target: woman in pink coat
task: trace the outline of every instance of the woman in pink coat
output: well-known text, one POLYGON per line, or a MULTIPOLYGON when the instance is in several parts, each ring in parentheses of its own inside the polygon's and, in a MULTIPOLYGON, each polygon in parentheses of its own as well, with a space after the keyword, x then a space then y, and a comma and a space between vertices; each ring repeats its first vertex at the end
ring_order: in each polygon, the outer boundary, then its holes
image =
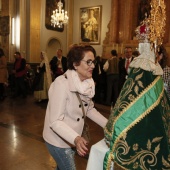
POLYGON ((75 152, 72 150, 71 146, 75 146, 78 154, 81 156, 85 156, 88 151, 87 147, 88 143, 82 136, 81 137, 84 124, 84 118, 81 106, 76 94, 77 91, 79 95, 83 104, 86 116, 95 122, 102 127, 106 126, 107 119, 96 110, 92 101, 92 99, 95 93, 95 87, 94 82, 92 78, 92 74, 96 63, 95 56, 96 53, 93 47, 89 46, 80 46, 76 45, 71 48, 67 56, 68 65, 68 69, 65 74, 58 77, 55 80, 51 85, 49 91, 49 100, 46 112, 45 123, 44 125, 43 136, 47 146, 48 150, 55 160, 57 164, 57 170, 76 170, 74 159, 75 152))

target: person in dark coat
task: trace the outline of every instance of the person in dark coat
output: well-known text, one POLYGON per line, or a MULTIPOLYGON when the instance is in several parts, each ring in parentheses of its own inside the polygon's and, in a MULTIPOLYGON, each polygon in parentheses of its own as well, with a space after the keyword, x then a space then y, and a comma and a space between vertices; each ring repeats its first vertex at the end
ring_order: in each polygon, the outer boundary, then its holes
POLYGON ((123 86, 125 81, 126 81, 128 74, 129 67, 130 63, 133 59, 134 57, 132 55, 132 47, 126 47, 125 50, 125 58, 123 58, 123 59, 119 61, 119 66, 118 64, 119 70, 119 91, 121 90, 123 86))
POLYGON ((95 67, 93 71, 93 76, 92 76, 95 83, 95 92, 94 101, 97 103, 103 103, 105 95, 106 87, 106 75, 103 69, 103 65, 102 58, 99 56, 97 56, 96 59, 97 62, 95 67))
POLYGON ((26 71, 27 73, 26 66, 26 60, 21 56, 20 52, 15 52, 14 57, 15 57, 14 68, 13 66, 13 71, 12 71, 15 76, 15 95, 14 93, 13 97, 18 97, 16 96, 22 95, 22 96, 24 99, 27 95, 27 93, 25 81, 26 71))
POLYGON ((53 80, 57 77, 61 75, 65 72, 66 72, 67 68, 67 58, 62 55, 62 51, 63 50, 59 49, 57 51, 57 56, 54 56, 50 62, 50 66, 53 76, 53 80))
POLYGON ((110 106, 112 103, 113 107, 117 99, 119 93, 118 89, 119 77, 119 72, 118 65, 119 61, 118 57, 117 52, 116 50, 111 50, 110 56, 108 60, 105 63, 103 68, 107 75, 107 96, 105 104, 110 106))
POLYGON ((5 90, 4 85, 5 87, 5 83, 6 85, 8 81, 7 78, 7 72, 8 74, 7 69, 7 61, 3 51, 4 50, 0 48, 0 101, 3 100, 4 100, 5 96, 4 97, 5 90))

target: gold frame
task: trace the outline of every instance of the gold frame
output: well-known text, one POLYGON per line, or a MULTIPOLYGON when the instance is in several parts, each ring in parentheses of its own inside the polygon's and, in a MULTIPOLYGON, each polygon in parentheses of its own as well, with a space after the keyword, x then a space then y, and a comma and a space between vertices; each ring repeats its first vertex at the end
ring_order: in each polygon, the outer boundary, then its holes
POLYGON ((100 44, 101 32, 101 22, 102 6, 100 5, 101 6, 87 7, 80 8, 80 43, 96 44, 100 44))

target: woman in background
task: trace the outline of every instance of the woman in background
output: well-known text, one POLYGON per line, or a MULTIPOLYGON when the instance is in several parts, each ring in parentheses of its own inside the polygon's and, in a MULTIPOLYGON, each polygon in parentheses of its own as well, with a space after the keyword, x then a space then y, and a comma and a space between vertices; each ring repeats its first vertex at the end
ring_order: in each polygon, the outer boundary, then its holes
POLYGON ((7 63, 6 58, 2 49, 0 47, 0 99, 1 101, 4 100, 4 92, 5 90, 4 85, 8 82, 7 77, 7 63))
POLYGON ((52 80, 51 73, 49 65, 49 62, 47 57, 45 53, 41 52, 40 59, 41 59, 41 63, 40 64, 37 68, 37 70, 33 84, 34 96, 34 97, 37 102, 41 102, 43 100, 48 99, 48 90, 51 84, 52 80))

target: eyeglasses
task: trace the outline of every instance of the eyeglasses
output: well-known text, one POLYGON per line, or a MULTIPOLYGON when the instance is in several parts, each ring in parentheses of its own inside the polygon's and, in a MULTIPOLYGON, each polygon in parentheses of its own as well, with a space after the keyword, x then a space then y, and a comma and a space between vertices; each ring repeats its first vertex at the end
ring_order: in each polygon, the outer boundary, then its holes
POLYGON ((87 65, 90 66, 92 65, 92 62, 95 66, 97 62, 98 61, 94 60, 88 59, 90 60, 85 61, 87 60, 80 60, 86 62, 87 65))

